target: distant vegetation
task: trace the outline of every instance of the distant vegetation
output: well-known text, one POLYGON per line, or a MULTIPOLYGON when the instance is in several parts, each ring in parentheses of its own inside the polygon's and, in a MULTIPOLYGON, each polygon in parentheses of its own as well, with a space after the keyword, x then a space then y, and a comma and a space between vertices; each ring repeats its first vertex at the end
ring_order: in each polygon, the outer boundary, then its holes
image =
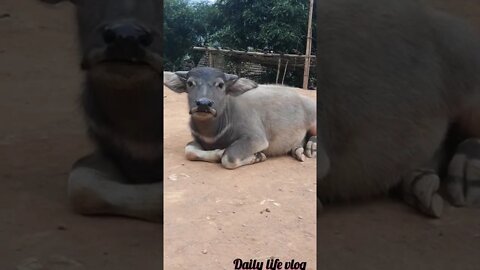
MULTIPOLYGON (((166 70, 175 70, 182 69, 184 64, 189 61, 196 64, 200 57, 200 53, 194 54, 191 49, 194 46, 209 46, 245 50, 249 48, 266 49, 280 53, 296 53, 305 54, 309 0, 218 0, 214 3, 202 2, 194 2, 187 0, 164 0, 164 65, 166 70)), ((313 29, 313 53, 315 53, 316 26, 314 22, 313 29)))

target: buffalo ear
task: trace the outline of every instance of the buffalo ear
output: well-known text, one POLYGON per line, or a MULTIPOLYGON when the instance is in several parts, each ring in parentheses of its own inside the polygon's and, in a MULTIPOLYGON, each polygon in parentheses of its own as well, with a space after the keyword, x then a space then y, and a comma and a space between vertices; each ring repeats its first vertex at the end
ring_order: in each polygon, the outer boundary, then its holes
POLYGON ((258 87, 257 83, 249 79, 243 78, 239 78, 238 76, 230 74, 225 74, 226 78, 226 92, 231 95, 236 96, 240 95, 248 91, 258 87))
POLYGON ((163 84, 173 91, 178 93, 182 93, 187 91, 186 86, 187 74, 189 73, 186 71, 178 71, 180 72, 176 72, 163 84))
POLYGON ((188 78, 188 71, 178 71, 174 73, 184 81, 186 81, 188 78))

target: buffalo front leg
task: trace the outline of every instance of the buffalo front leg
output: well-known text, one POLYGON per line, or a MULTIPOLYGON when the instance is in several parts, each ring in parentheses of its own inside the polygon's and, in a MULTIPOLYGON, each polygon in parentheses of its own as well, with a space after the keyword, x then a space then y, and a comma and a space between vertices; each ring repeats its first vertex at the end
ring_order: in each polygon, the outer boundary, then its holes
POLYGON ((445 191, 448 199, 454 206, 473 206, 480 207, 480 139, 474 138, 463 141, 458 147, 450 163, 448 169, 448 175, 446 179, 445 191))
POLYGON ((224 154, 225 150, 223 149, 207 150, 203 150, 201 146, 197 143, 193 141, 186 145, 185 150, 186 157, 188 160, 195 161, 203 161, 216 163, 220 162, 223 154, 224 154))
POLYGON ((91 215, 117 215, 157 222, 161 222, 161 218, 163 209, 163 183, 141 184, 128 184, 111 162, 99 154, 95 153, 78 160, 70 173, 68 181, 68 193, 70 202, 74 210, 80 214, 91 215))
POLYGON ((256 163, 262 162, 266 160, 266 155, 262 151, 268 148, 269 144, 267 140, 264 136, 246 136, 241 138, 236 141, 226 149, 222 157, 221 162, 223 166, 228 169, 234 169, 239 167, 256 163))

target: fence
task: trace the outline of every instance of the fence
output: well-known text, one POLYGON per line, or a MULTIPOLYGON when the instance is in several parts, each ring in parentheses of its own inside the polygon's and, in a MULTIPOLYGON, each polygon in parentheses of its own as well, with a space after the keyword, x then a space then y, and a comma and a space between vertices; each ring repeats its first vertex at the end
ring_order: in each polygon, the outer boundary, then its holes
MULTIPOLYGON (((260 83, 269 83, 284 84, 297 87, 302 87, 304 67, 306 55, 297 54, 282 54, 270 52, 263 52, 256 50, 243 51, 227 49, 207 47, 194 47, 193 50, 203 52, 203 54, 196 66, 208 66, 218 68, 230 73, 236 74, 240 76, 252 79, 260 83)), ((316 89, 316 76, 310 72, 309 77, 309 89, 316 89)), ((310 64, 311 70, 315 70, 316 56, 310 56, 310 64)))

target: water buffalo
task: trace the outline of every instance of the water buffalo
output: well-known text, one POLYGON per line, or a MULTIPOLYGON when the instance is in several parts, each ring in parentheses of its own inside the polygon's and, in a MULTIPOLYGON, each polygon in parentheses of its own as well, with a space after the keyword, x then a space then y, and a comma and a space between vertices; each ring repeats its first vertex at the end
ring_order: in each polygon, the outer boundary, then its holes
POLYGON ((480 143, 477 139, 480 135, 480 44, 476 34, 468 25, 456 18, 424 6, 419 0, 324 0, 318 2, 318 67, 318 184, 317 195, 322 202, 360 198, 384 193, 399 186, 408 202, 427 214, 437 217, 441 215, 445 196, 455 205, 480 204, 480 143))
POLYGON ((221 162, 224 168, 232 169, 266 160, 267 156, 283 155, 289 153, 302 162, 306 157, 314 157, 316 153, 316 108, 315 101, 300 95, 292 88, 276 85, 257 85, 254 81, 234 75, 224 73, 217 69, 206 67, 199 67, 186 72, 177 72, 164 84, 177 93, 187 92, 191 117, 190 122, 190 128, 194 141, 188 143, 185 149, 186 157, 190 160, 199 160, 211 162, 221 162))
MULTIPOLYGON (((163 129, 161 124, 163 119, 163 69, 161 61, 162 45, 162 20, 163 0, 75 0, 78 34, 82 57, 81 67, 85 72, 85 83, 82 93, 82 104, 89 134, 96 145, 96 152, 77 161, 73 167, 69 177, 68 188, 70 201, 76 211, 85 214, 115 214, 161 222, 163 203, 163 129)), ((60 2, 51 0, 46 2, 60 2)))

